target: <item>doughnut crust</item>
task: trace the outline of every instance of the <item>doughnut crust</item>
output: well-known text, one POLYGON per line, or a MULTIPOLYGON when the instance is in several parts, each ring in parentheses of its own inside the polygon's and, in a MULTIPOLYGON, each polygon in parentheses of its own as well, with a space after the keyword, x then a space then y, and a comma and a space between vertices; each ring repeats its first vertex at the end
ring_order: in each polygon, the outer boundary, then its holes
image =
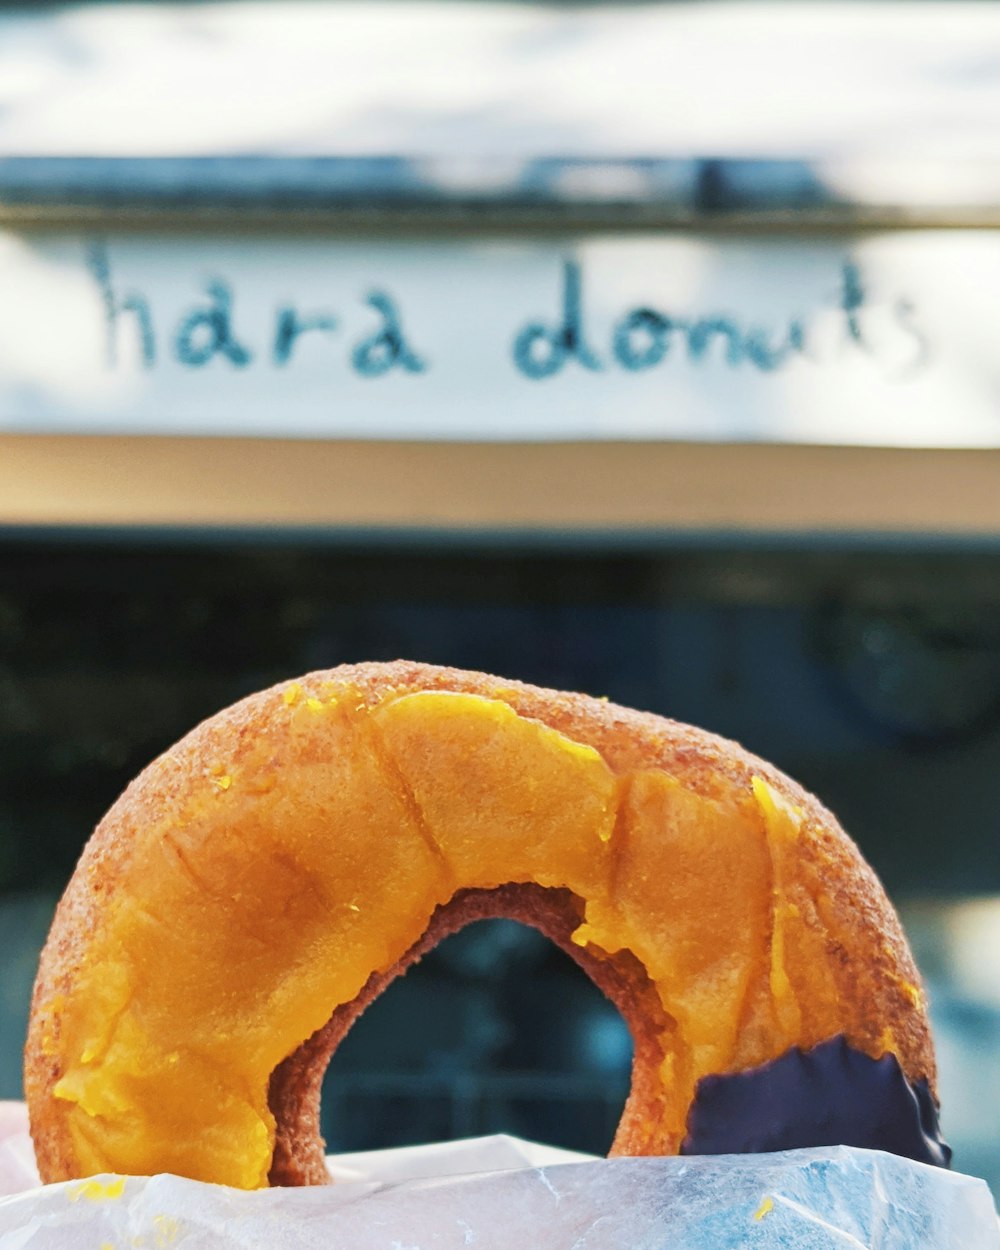
POLYGON ((106 1171, 146 1174, 164 1171, 245 1188, 326 1182, 318 1120, 320 1082, 330 1053, 367 1003, 441 937, 476 918, 505 915, 537 926, 578 961, 622 1012, 636 1043, 632 1087, 611 1152, 666 1155, 680 1151, 699 1081, 720 1074, 741 1073, 838 1037, 870 1059, 893 1055, 907 1081, 935 1087, 934 1060, 920 981, 894 912, 875 876, 830 813, 789 778, 730 742, 693 728, 596 699, 452 669, 399 662, 339 667, 263 690, 204 722, 138 776, 98 826, 59 905, 36 982, 25 1060, 25 1087, 40 1170, 46 1182, 106 1171))

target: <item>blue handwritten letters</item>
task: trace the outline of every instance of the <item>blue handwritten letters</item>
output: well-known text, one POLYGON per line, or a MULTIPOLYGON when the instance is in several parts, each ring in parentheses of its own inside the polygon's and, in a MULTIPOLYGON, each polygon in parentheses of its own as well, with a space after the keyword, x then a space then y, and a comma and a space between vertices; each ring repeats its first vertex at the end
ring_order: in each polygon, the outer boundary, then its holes
MULTIPOLYGON (((216 277, 207 283, 204 296, 180 319, 170 340, 170 357, 182 366, 197 370, 219 360, 240 371, 261 358, 282 369, 292 363, 297 345, 305 333, 333 336, 339 328, 339 318, 326 311, 305 314, 291 304, 277 307, 271 341, 262 347, 250 346, 237 330, 236 295, 228 282, 216 277)), ((88 252, 88 269, 98 288, 105 323, 107 364, 114 369, 120 361, 119 341, 125 317, 130 316, 139 335, 141 367, 152 370, 160 361, 161 343, 150 299, 138 291, 117 289, 105 245, 93 244, 88 252)), ((401 311, 392 295, 376 289, 364 301, 377 316, 376 328, 350 350, 350 365, 358 376, 376 379, 396 369, 409 373, 421 373, 428 367, 424 358, 412 347, 404 332, 401 311)))
MULTIPOLYGON (((847 256, 833 273, 827 300, 766 325, 724 309, 685 311, 643 302, 611 312, 603 305, 599 316, 588 307, 586 274, 579 260, 566 256, 557 268, 552 314, 530 316, 497 346, 515 375, 539 385, 571 375, 641 374, 682 364, 773 374, 798 360, 819 366, 857 352, 898 377, 920 369, 930 351, 912 302, 904 298, 873 300, 858 262, 847 256), (831 354, 830 320, 835 324, 836 353, 831 354)), ((421 337, 420 308, 403 309, 400 298, 382 286, 359 298, 365 328, 348 330, 353 309, 301 308, 290 302, 277 304, 263 338, 258 317, 254 336, 241 325, 239 293, 226 277, 214 276, 197 291, 187 309, 166 319, 148 294, 118 280, 105 243, 92 243, 86 262, 103 313, 106 365, 114 370, 120 366, 122 336, 137 345, 138 366, 151 371, 166 361, 194 371, 210 367, 239 371, 259 367, 287 370, 295 364, 302 340, 328 344, 334 359, 359 378, 377 380, 391 374, 418 377, 448 362, 415 346, 421 337)), ((456 352, 482 327, 465 317, 451 337, 456 352)))
MULTIPOLYGON (((672 354, 698 364, 712 360, 732 368, 747 366, 764 373, 775 372, 797 357, 821 363, 822 357, 811 347, 808 318, 796 314, 775 331, 749 323, 731 314, 714 312, 688 317, 643 305, 625 310, 615 322, 605 354, 595 349, 588 337, 581 265, 573 260, 565 260, 562 267, 561 313, 555 322, 530 321, 513 337, 512 360, 523 377, 539 380, 553 377, 574 365, 593 372, 615 367, 637 374, 663 365, 672 354)), ((871 307, 858 264, 849 259, 841 264, 836 309, 842 319, 845 343, 875 357, 884 347, 884 337, 878 344, 868 332, 864 314, 871 307)), ((888 310, 898 336, 906 340, 908 371, 924 364, 929 347, 915 322, 913 305, 900 298, 888 310)))
POLYGON ((581 269, 578 263, 567 261, 563 267, 562 316, 559 326, 548 326, 543 322, 529 322, 515 337, 513 348, 513 359, 517 368, 524 376, 535 379, 547 378, 561 372, 569 360, 574 359, 587 370, 598 371, 604 367, 595 352, 588 346, 583 336, 582 281, 581 269))
POLYGON ((186 315, 177 329, 174 344, 176 358, 183 364, 195 367, 203 366, 217 356, 222 356, 237 368, 244 368, 254 359, 250 350, 235 339, 232 322, 232 296, 230 288, 224 281, 210 281, 207 288, 209 303, 204 307, 196 308, 186 315))

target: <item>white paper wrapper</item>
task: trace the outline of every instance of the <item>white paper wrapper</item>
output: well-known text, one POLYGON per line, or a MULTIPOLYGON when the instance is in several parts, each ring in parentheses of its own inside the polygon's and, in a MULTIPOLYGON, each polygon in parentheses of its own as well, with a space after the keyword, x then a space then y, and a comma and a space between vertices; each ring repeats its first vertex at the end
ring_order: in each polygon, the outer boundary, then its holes
POLYGON ((0 1200, 0 1250, 297 1250, 617 1250, 1000 1250, 1000 1230, 986 1183, 877 1152, 837 1147, 769 1155, 564 1161, 565 1153, 502 1137, 447 1145, 342 1157, 332 1162, 335 1173, 354 1177, 326 1188, 242 1192, 165 1175, 148 1178, 105 1177, 48 1186, 0 1200))
POLYGON ((0 1195, 15 1194, 38 1186, 40 1182, 29 1131, 27 1111, 24 1102, 0 1101, 0 1195))

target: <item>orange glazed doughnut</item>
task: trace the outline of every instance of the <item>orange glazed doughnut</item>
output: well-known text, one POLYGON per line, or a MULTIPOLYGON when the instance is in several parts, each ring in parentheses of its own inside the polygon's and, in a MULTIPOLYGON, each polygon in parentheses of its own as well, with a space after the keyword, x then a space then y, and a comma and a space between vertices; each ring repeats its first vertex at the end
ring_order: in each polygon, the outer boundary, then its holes
POLYGON ((611 1152, 617 1154, 715 1153, 845 1141, 944 1162, 948 1153, 937 1137, 933 1055, 919 979, 895 915, 874 875, 828 811, 793 782, 740 747, 696 729, 583 696, 553 692, 474 673, 399 662, 348 666, 307 676, 252 696, 203 723, 139 775, 99 825, 58 908, 36 983, 26 1055, 26 1092, 41 1173, 47 1182, 105 1171, 144 1174, 166 1171, 245 1188, 326 1181, 318 1119, 320 1081, 329 1055, 366 1003, 436 941, 474 918, 506 915, 537 926, 577 960, 624 1014, 635 1044, 632 1085, 611 1152))

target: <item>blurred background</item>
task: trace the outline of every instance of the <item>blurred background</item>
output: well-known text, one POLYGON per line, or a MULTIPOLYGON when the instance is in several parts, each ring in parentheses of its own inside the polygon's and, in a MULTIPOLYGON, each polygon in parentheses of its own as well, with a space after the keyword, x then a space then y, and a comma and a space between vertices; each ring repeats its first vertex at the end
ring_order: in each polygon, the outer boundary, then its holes
MULTIPOLYGON (((479 1, 0 5, 0 1097, 18 1097, 28 994, 53 907, 96 820, 144 764, 207 714, 266 684, 342 662, 407 656, 610 697, 733 736, 816 791, 860 844, 898 905, 929 988, 941 1066, 942 1120, 959 1168, 1000 1185, 1000 423, 1000 12, 987 4, 794 2, 509 5, 479 1)), ((631 1044, 620 1018, 568 959, 530 929, 489 921, 449 938, 369 1009, 334 1058, 323 1101, 329 1149, 353 1150, 502 1131, 598 1153, 607 1149, 627 1091, 631 1044)))

